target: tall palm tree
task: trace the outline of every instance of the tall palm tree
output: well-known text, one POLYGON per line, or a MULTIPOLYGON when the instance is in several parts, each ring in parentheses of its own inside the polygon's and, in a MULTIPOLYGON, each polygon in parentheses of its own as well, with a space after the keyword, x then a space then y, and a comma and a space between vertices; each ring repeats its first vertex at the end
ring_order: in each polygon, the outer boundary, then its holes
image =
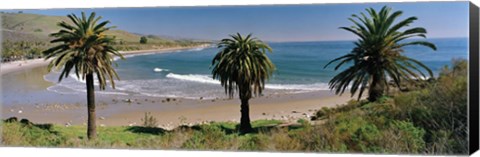
POLYGON ((58 23, 61 29, 57 32, 49 35, 55 38, 50 43, 60 43, 56 46, 52 47, 44 52, 46 55, 46 59, 53 58, 48 67, 49 72, 54 67, 58 69, 63 68, 63 69, 59 77, 59 83, 64 77, 68 77, 71 70, 74 69, 77 77, 86 80, 87 96, 88 122, 88 126, 87 133, 88 139, 92 139, 96 138, 96 124, 94 85, 94 75, 96 74, 99 84, 100 90, 104 90, 109 78, 112 88, 115 88, 114 78, 120 79, 112 66, 113 64, 113 56, 118 56, 123 59, 123 56, 111 46, 114 41, 113 37, 106 36, 105 32, 114 27, 105 27, 110 22, 108 21, 99 22, 102 16, 96 17, 93 11, 87 19, 84 12, 82 12, 82 17, 78 17, 74 14, 66 16, 71 20, 71 24, 64 21, 58 23))
POLYGON ((240 130, 241 134, 250 132, 253 130, 250 123, 249 112, 249 99, 254 95, 260 95, 265 87, 265 81, 269 79, 275 69, 275 67, 266 54, 266 51, 272 52, 272 49, 267 44, 255 38, 250 34, 243 38, 238 32, 236 35, 230 35, 231 38, 222 39, 218 46, 221 50, 217 53, 212 62, 213 69, 212 70, 213 78, 220 80, 221 84, 225 89, 225 93, 231 98, 233 97, 235 90, 238 90, 239 96, 241 100, 241 111, 240 130))
POLYGON ((350 84, 350 92, 352 96, 359 90, 358 100, 360 99, 365 89, 368 88, 368 101, 375 101, 384 94, 387 84, 387 76, 394 81, 396 86, 400 88, 400 81, 405 80, 410 81, 425 78, 425 71, 432 77, 432 71, 426 66, 420 62, 406 56, 402 53, 404 47, 414 45, 426 46, 436 51, 436 46, 430 42, 415 40, 405 40, 414 37, 421 37, 426 38, 426 29, 419 27, 410 28, 403 31, 401 29, 408 26, 415 21, 418 17, 410 17, 399 22, 394 23, 398 17, 402 15, 402 11, 391 12, 391 8, 385 6, 377 13, 373 8, 365 9, 371 18, 368 18, 363 12, 358 15, 353 15, 349 20, 355 24, 350 27, 339 27, 342 29, 351 32, 360 38, 354 43, 356 47, 349 53, 330 61, 324 68, 334 62, 339 61, 334 70, 336 70, 346 63, 353 63, 352 65, 332 78, 329 83, 330 89, 334 89, 337 94, 342 94, 350 84))

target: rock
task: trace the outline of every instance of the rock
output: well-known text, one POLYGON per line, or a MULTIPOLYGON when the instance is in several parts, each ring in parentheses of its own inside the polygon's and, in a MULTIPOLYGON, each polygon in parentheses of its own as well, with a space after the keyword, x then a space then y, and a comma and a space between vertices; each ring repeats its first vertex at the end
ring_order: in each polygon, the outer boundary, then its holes
POLYGON ((10 109, 10 112, 14 112, 14 110, 12 109, 10 109))
POLYGON ((133 102, 132 101, 131 99, 125 99, 122 101, 129 103, 133 102))
POLYGON ((168 103, 171 99, 170 98, 166 98, 166 100, 168 103))
POLYGON ((102 117, 98 118, 101 120, 105 120, 105 117, 100 116, 102 117))
POLYGON ((71 126, 71 125, 68 121, 65 125, 65 127, 67 127, 71 126))
POLYGON ((105 127, 105 125, 104 124, 100 124, 100 127, 105 127))
POLYGON ((200 100, 204 99, 202 98, 204 97, 200 97, 200 100))
POLYGON ((266 115, 266 113, 262 113, 262 115, 266 115))
POLYGON ((300 113, 297 111, 292 111, 292 113, 300 113))
POLYGON ((18 111, 19 115, 20 114, 24 112, 21 110, 18 111))

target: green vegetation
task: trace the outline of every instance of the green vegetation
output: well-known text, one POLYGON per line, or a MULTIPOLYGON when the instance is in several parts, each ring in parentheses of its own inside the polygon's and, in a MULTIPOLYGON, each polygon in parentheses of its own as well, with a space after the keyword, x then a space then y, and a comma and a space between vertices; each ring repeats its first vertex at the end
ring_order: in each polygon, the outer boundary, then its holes
POLYGON ((272 52, 272 49, 265 43, 258 39, 251 36, 250 34, 243 38, 238 32, 236 35, 230 35, 231 38, 222 39, 218 46, 222 50, 213 58, 212 65, 213 69, 212 70, 213 78, 220 80, 221 84, 225 89, 225 93, 229 95, 231 99, 238 88, 239 97, 241 100, 241 112, 240 129, 242 133, 247 133, 252 131, 252 127, 250 123, 249 112, 249 99, 251 99, 252 95, 260 95, 265 86, 265 81, 269 79, 275 69, 275 67, 266 54, 266 51, 272 52))
POLYGON ((411 41, 405 42, 405 40, 414 37, 425 37, 426 31, 423 27, 415 27, 401 31, 401 29, 413 23, 418 18, 414 17, 410 17, 394 24, 395 20, 402 15, 402 11, 398 11, 391 13, 391 8, 384 6, 378 13, 372 8, 366 10, 370 16, 370 19, 362 12, 361 16, 355 15, 348 19, 356 25, 349 27, 339 27, 358 36, 359 40, 355 42, 356 47, 349 53, 343 56, 337 58, 328 63, 325 68, 332 63, 339 61, 334 70, 336 70, 346 63, 353 63, 352 65, 332 78, 329 83, 330 89, 334 89, 336 94, 342 94, 351 84, 350 92, 353 96, 359 90, 358 100, 360 99, 365 89, 368 89, 368 100, 372 102, 384 95, 388 87, 387 77, 390 77, 399 88, 402 81, 407 81, 412 82, 426 78, 425 74, 419 67, 428 72, 429 77, 433 77, 431 70, 422 63, 406 56, 402 54, 405 46, 418 45, 428 47, 436 51, 435 45, 426 41, 411 41))
POLYGON ((45 51, 46 59, 53 58, 48 67, 49 73, 54 68, 59 69, 63 69, 59 77, 59 81, 61 81, 63 77, 68 77, 71 70, 74 69, 77 77, 86 80, 87 90, 88 129, 87 133, 90 140, 96 138, 96 122, 94 86, 94 75, 96 74, 99 84, 100 90, 105 90, 108 78, 113 88, 115 88, 114 78, 120 79, 119 78, 113 67, 113 56, 117 56, 123 59, 123 56, 115 49, 111 45, 114 39, 103 33, 113 27, 106 27, 109 21, 100 22, 101 17, 95 17, 95 11, 87 18, 84 12, 82 12, 82 16, 78 17, 74 14, 68 15, 68 17, 74 25, 71 25, 63 21, 57 24, 61 27, 61 30, 56 33, 52 33, 51 36, 55 38, 51 43, 58 43, 60 44, 45 51))
POLYGON ((141 37, 139 42, 142 44, 146 44, 148 40, 147 37, 143 36, 141 37))
MULTIPOLYGON (((54 38, 49 37, 49 34, 58 31, 57 23, 65 20, 68 24, 72 24, 66 16, 50 16, 22 13, 23 14, 11 13, 2 13, 2 60, 3 62, 24 59, 29 59, 43 57, 42 51, 57 45, 47 42, 54 38)), ((148 43, 146 44, 140 44, 139 40, 143 35, 134 34, 121 30, 112 29, 105 32, 105 35, 115 37, 115 41, 112 46, 119 51, 144 50, 151 49, 157 49, 173 47, 180 47, 195 46, 210 43, 205 41, 181 40, 174 40, 151 35, 146 36, 148 43)))
POLYGON ((342 139, 357 139, 359 136, 371 140, 367 137, 382 137, 376 140, 370 141, 367 146, 356 141, 343 141, 349 150, 354 149, 355 151, 368 152, 415 153, 440 154, 464 154, 468 153, 467 100, 468 96, 467 71, 468 62, 464 60, 454 60, 452 68, 445 67, 440 74, 439 78, 434 81, 429 81, 425 88, 403 93, 401 92, 393 93, 389 96, 382 97, 375 102, 361 101, 351 101, 346 105, 335 108, 324 108, 316 113, 317 118, 326 121, 326 126, 327 132, 343 132, 343 134, 333 136, 339 140, 343 136, 347 136, 342 139), (361 134, 374 134, 372 135, 360 135, 361 134))

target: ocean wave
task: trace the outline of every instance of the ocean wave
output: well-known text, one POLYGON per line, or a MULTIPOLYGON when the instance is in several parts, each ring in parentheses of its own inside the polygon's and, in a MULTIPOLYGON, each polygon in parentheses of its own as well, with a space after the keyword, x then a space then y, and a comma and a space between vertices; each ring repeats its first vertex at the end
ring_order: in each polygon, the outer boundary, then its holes
POLYGON ((313 84, 268 84, 264 86, 268 89, 289 90, 296 90, 309 91, 328 90, 328 84, 326 83, 315 83, 313 84))
MULTIPOLYGON (((61 94, 73 94, 86 93, 86 89, 81 89, 71 88, 71 87, 59 84, 55 85, 54 85, 47 88, 47 91, 49 91, 61 94)), ((94 92, 99 94, 114 95, 128 95, 127 93, 121 92, 103 91, 96 91, 94 92)))
MULTIPOLYGON (((315 83, 313 84, 267 84, 266 83, 265 88, 269 89, 284 90, 296 90, 309 91, 328 90, 328 84, 326 83, 315 83)), ((189 81, 201 83, 216 84, 220 84, 220 81, 216 80, 211 77, 207 75, 190 74, 184 75, 170 73, 165 76, 168 78, 176 79, 185 81, 189 81)))
POLYGON ((215 84, 220 84, 220 81, 216 80, 215 80, 211 77, 207 75, 201 75, 193 74, 183 75, 171 73, 170 73, 166 75, 167 78, 171 78, 180 80, 196 82, 202 83, 215 84))
POLYGON ((153 71, 156 72, 169 71, 168 69, 154 68, 153 71))

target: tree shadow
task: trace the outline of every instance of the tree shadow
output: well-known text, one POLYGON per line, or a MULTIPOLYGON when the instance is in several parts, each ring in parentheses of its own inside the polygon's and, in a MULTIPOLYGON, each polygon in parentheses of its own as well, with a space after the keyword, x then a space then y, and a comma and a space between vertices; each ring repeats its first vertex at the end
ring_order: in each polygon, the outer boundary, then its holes
POLYGON ((23 126, 26 127, 34 127, 48 131, 48 132, 53 134, 58 135, 59 133, 58 131, 54 131, 53 128, 53 124, 48 123, 44 124, 36 124, 32 122, 27 119, 21 119, 19 122, 17 118, 18 117, 11 117, 3 121, 6 123, 19 123, 23 126))
POLYGON ((222 125, 219 126, 222 131, 226 133, 225 134, 229 135, 232 134, 238 134, 239 132, 239 124, 238 124, 234 127, 236 128, 231 129, 233 128, 226 127, 222 125))
POLYGON ((134 133, 140 133, 156 135, 161 135, 167 132, 167 130, 161 128, 153 127, 148 127, 134 126, 130 126, 132 127, 128 127, 126 130, 131 132, 134 133))
POLYGON ((198 125, 189 126, 187 125, 181 125, 172 130, 173 131, 183 131, 190 130, 199 131, 203 129, 198 125))
MULTIPOLYGON (((244 134, 252 134, 266 133, 270 133, 286 129, 287 131, 298 130, 296 129, 301 129, 305 128, 305 126, 304 124, 296 123, 293 123, 289 124, 276 124, 260 126, 254 127, 252 131, 244 134)), ((239 134, 242 135, 244 135, 243 134, 239 134)))
POLYGON ((220 129, 228 135, 233 134, 243 135, 248 134, 271 133, 269 132, 271 132, 286 128, 289 130, 287 131, 293 130, 300 129, 304 127, 303 125, 288 125, 284 126, 276 125, 269 125, 253 127, 252 130, 246 133, 241 133, 240 130, 239 126, 241 125, 237 124, 234 129, 220 125, 220 129))

